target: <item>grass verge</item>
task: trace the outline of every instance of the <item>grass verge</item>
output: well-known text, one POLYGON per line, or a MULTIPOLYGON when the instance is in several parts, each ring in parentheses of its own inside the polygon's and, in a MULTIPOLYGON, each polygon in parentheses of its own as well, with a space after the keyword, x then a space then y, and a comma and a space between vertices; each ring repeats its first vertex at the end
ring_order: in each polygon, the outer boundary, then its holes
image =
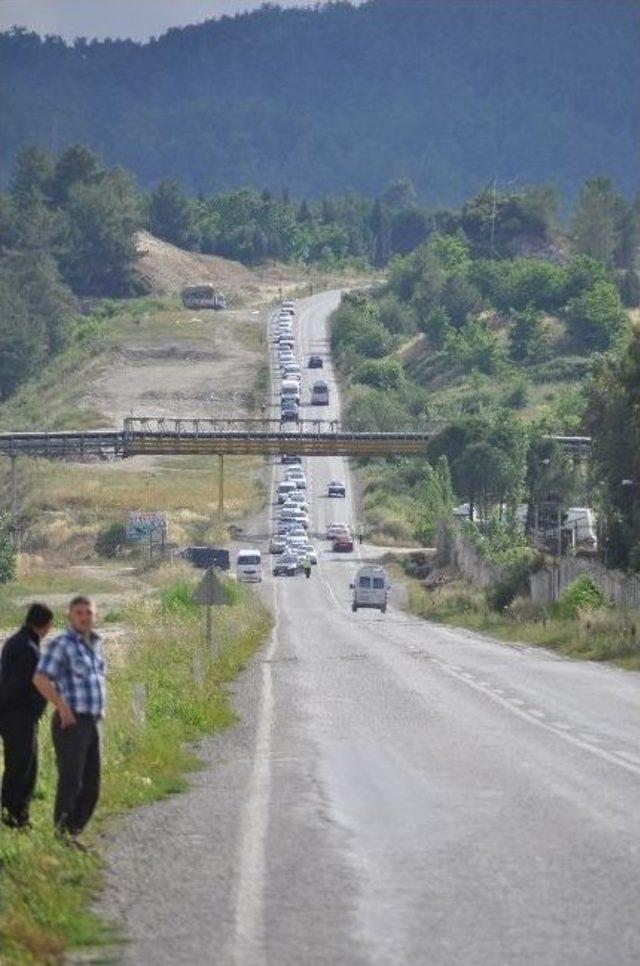
MULTIPOLYGON (((99 830, 106 817, 184 789, 187 783, 186 772, 198 768, 198 758, 188 744, 235 721, 225 687, 268 634, 272 624, 269 612, 248 589, 233 585, 233 604, 214 609, 215 655, 207 649, 202 630, 202 611, 191 602, 193 583, 169 569, 159 576, 159 597, 132 602, 124 612, 127 661, 113 662, 109 682, 109 708, 104 730, 104 784, 95 828, 99 830)), ((43 725, 41 741, 42 760, 38 798, 34 805, 34 830, 28 834, 0 830, 0 962, 5 966, 62 963, 66 948, 99 945, 113 939, 113 931, 90 911, 89 904, 101 885, 101 864, 98 858, 76 854, 58 845, 51 831, 51 816, 55 771, 47 724, 43 725)))
POLYGON ((640 614, 607 608, 585 609, 573 617, 556 616, 552 610, 539 609, 523 598, 517 598, 506 612, 497 612, 488 606, 484 592, 470 586, 467 581, 457 580, 432 590, 426 590, 415 580, 410 580, 407 609, 423 618, 488 634, 500 640, 543 646, 571 657, 600 661, 611 661, 630 670, 640 670, 640 614))

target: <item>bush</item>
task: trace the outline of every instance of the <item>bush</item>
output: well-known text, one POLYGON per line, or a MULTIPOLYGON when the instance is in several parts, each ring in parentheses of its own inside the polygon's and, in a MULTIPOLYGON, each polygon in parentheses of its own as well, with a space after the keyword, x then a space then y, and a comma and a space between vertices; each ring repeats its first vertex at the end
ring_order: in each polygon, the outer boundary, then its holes
POLYGON ((101 530, 97 535, 94 545, 94 550, 99 556, 110 559, 115 557, 126 540, 126 531, 124 526, 118 522, 114 522, 101 530))
POLYGON ((528 369, 529 374, 535 383, 575 381, 579 381, 586 378, 590 372, 591 362, 587 357, 578 355, 558 357, 548 360, 528 369))
POLYGON ((486 591, 487 602, 490 608, 497 611, 503 611, 511 604, 518 595, 523 594, 529 589, 529 578, 531 571, 531 563, 527 560, 522 560, 505 569, 500 579, 486 591))
POLYGON ((444 349, 452 364, 457 364, 465 372, 470 372, 475 369, 488 375, 494 374, 505 364, 505 355, 504 350, 490 331, 481 322, 475 321, 466 324, 462 329, 449 331, 445 338, 444 349))
POLYGON ((381 390, 397 389, 404 380, 404 370, 399 360, 392 358, 367 360, 359 366, 354 375, 354 380, 381 390))
POLYGON ((571 300, 567 307, 567 323, 570 332, 579 344, 590 350, 607 348, 622 326, 625 317, 617 290, 613 283, 606 281, 599 281, 589 290, 571 300))
POLYGON ((608 606, 608 600, 602 592, 585 573, 577 578, 565 589, 553 608, 553 615, 565 619, 577 618, 582 611, 599 609, 608 606))
POLYGON ((508 389, 504 396, 503 403, 507 408, 514 409, 522 409, 528 404, 529 388, 526 379, 519 379, 508 389))
POLYGON ((593 660, 617 660, 640 656, 640 613, 622 612, 607 608, 598 610, 587 609, 580 612, 578 616, 578 630, 580 646, 593 660))
POLYGON ((0 583, 6 583, 15 579, 16 574, 17 554, 9 532, 0 533, 0 583))

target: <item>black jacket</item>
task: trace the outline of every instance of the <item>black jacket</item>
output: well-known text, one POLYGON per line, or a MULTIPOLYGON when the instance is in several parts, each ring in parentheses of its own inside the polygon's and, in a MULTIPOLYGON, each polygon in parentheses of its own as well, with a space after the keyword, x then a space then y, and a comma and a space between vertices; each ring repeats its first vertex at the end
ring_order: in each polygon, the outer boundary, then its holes
POLYGON ((0 658, 0 718, 10 715, 23 715, 33 720, 39 720, 47 703, 33 685, 32 681, 40 655, 40 641, 38 635, 31 629, 25 626, 6 640, 0 658))

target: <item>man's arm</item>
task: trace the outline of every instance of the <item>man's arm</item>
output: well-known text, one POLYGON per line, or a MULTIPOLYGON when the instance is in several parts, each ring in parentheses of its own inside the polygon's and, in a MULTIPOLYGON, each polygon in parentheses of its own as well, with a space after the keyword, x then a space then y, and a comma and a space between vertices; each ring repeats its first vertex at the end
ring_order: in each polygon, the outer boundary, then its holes
POLYGON ((0 690, 2 698, 7 703, 16 701, 16 699, 23 697, 31 681, 35 666, 35 662, 31 657, 26 647, 21 647, 16 640, 12 639, 5 644, 2 656, 2 684, 0 690))
POLYGON ((51 643, 46 651, 40 658, 33 680, 33 684, 43 697, 55 706, 59 714, 62 727, 66 728, 75 724, 75 718, 68 704, 56 686, 55 681, 64 666, 66 659, 65 649, 61 639, 56 637, 51 643))
POLYGON ((45 674, 37 670, 33 679, 33 683, 36 688, 45 699, 53 704, 59 713, 61 724, 63 729, 75 725, 75 717, 71 709, 50 678, 45 674))

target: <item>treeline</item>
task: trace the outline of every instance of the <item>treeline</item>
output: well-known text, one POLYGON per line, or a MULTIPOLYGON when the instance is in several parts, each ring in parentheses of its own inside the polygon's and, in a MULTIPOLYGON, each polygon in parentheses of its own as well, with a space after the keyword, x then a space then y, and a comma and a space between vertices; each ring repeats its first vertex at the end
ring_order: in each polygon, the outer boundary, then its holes
POLYGON ((280 9, 272 4, 253 12, 171 31, 149 42, 78 39, 72 44, 20 30, 0 35, 0 141, 3 146, 0 173, 6 184, 12 158, 25 143, 51 144, 86 143, 112 163, 131 169, 147 191, 163 177, 176 178, 189 194, 230 192, 248 185, 287 186, 295 197, 316 199, 351 192, 375 198, 394 177, 410 177, 424 204, 459 204, 496 173, 503 178, 542 182, 553 178, 564 195, 574 196, 580 183, 594 171, 610 171, 627 195, 636 190, 640 59, 637 4, 629 0, 554 0, 550 2, 476 0, 376 0, 353 6, 343 1, 304 9, 280 9))
POLYGON ((78 296, 125 296, 141 291, 135 272, 135 231, 142 223, 141 210, 132 177, 118 168, 106 169, 95 154, 83 146, 73 146, 55 158, 36 148, 25 148, 17 157, 8 194, 0 197, 0 398, 6 398, 24 381, 45 366, 71 336, 77 325, 78 296))
POLYGON ((183 248, 213 253, 253 264, 269 259, 343 265, 349 259, 364 265, 393 251, 404 252, 428 236, 429 220, 405 187, 393 184, 383 199, 373 202, 351 196, 311 203, 292 201, 288 196, 245 190, 208 199, 186 197, 176 182, 163 181, 149 195, 139 192, 131 175, 122 169, 105 167, 98 155, 81 144, 71 146, 56 157, 35 147, 24 148, 16 157, 8 192, 0 198, 0 398, 5 398, 56 354, 78 327, 76 311, 81 298, 121 298, 145 293, 137 271, 136 231, 142 227, 183 248))
POLYGON ((270 259, 307 263, 344 264, 347 260, 383 267, 393 254, 406 254, 427 238, 434 225, 433 220, 424 207, 418 205, 413 186, 405 180, 394 181, 379 199, 373 201, 353 195, 323 199, 319 201, 292 200, 286 190, 276 195, 270 191, 242 190, 209 198, 188 198, 175 180, 162 181, 145 199, 149 230, 154 234, 181 247, 219 255, 251 264, 270 259))
POLYGON ((553 433, 594 433, 593 485, 589 491, 603 522, 601 540, 609 562, 640 568, 640 465, 637 458, 640 430, 640 339, 633 334, 626 308, 639 303, 637 266, 638 211, 617 194, 609 181, 601 178, 586 182, 573 213, 568 238, 554 231, 548 193, 535 189, 528 195, 496 196, 492 190, 457 211, 436 214, 436 230, 408 256, 392 259, 386 283, 370 294, 346 294, 332 321, 332 346, 347 383, 346 421, 352 430, 436 429, 428 454, 429 461, 404 460, 364 470, 364 502, 374 526, 392 538, 433 540, 438 520, 453 509, 454 496, 487 522, 497 512, 506 519, 520 502, 547 504, 551 495, 559 506, 586 497, 563 452, 543 437, 553 433))

